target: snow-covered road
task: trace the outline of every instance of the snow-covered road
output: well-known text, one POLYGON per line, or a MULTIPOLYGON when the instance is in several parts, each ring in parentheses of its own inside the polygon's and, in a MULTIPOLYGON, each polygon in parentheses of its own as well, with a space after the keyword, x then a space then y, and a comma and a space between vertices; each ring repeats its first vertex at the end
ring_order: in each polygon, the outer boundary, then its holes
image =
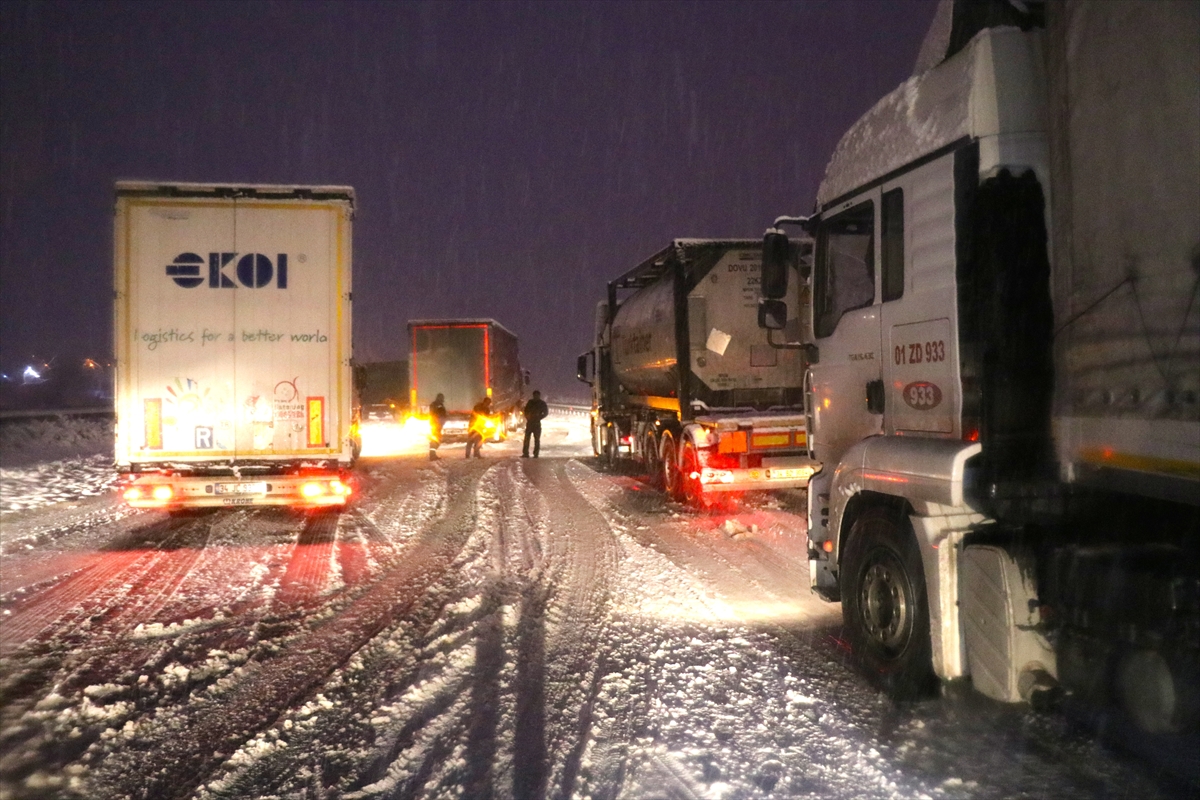
POLYGON ((436 463, 418 453, 361 461, 353 507, 338 515, 304 516, 277 509, 232 510, 186 517, 127 510, 104 487, 110 476, 57 462, 4 470, 0 561, 0 798, 452 798, 976 798, 1168 797, 1180 788, 1136 762, 1102 748, 1059 716, 1000 706, 973 695, 896 707, 845 665, 838 608, 809 594, 802 519, 790 498, 763 497, 721 512, 688 512, 633 477, 600 471, 591 457, 585 420, 549 420, 541 459, 519 459, 519 441, 486 446, 484 459, 466 461, 449 445, 436 463), (30 470, 74 475, 80 486, 48 499, 30 470))

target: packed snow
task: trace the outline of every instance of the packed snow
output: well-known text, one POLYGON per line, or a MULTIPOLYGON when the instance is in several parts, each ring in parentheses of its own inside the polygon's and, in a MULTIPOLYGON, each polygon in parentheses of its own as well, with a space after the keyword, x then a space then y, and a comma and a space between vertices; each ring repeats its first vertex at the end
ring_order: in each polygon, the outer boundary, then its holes
POLYGON ((754 496, 704 514, 669 501, 634 475, 601 469, 592 456, 587 415, 547 419, 540 459, 520 459, 520 439, 485 445, 483 459, 463 459, 463 446, 443 446, 440 460, 431 462, 424 451, 360 461, 353 505, 341 514, 306 516, 276 509, 242 509, 179 517, 123 509, 99 476, 79 483, 99 496, 35 505, 36 482, 8 484, 0 562, 0 797, 379 798, 423 797, 716 798, 852 798, 1167 797, 1179 788, 1139 764, 1105 749, 1060 717, 997 704, 968 693, 897 707, 848 666, 838 610, 809 593, 801 496, 754 496))

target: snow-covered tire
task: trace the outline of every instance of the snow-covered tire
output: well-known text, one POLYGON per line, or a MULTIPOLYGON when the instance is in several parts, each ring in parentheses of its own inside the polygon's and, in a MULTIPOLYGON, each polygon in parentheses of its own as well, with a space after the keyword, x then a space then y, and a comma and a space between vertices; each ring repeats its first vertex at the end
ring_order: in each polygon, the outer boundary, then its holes
POLYGON ((920 553, 909 523, 898 510, 872 509, 863 513, 855 522, 848 536, 842 556, 841 589, 844 629, 854 657, 870 679, 876 682, 894 699, 909 699, 926 695, 936 687, 936 678, 932 670, 928 601, 920 553))

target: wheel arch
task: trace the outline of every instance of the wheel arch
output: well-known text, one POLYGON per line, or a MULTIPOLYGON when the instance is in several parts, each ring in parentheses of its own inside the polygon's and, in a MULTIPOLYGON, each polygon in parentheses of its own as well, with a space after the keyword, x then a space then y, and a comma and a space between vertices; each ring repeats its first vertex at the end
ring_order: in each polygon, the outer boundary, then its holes
POLYGON ((837 568, 837 582, 840 593, 845 574, 841 560, 855 523, 870 511, 882 509, 895 517, 902 535, 910 538, 920 553, 929 619, 933 671, 940 679, 949 680, 968 674, 964 636, 958 589, 958 546, 966 530, 981 523, 985 519, 978 513, 951 515, 925 515, 909 498, 872 490, 859 490, 848 497, 843 504, 838 521, 836 544, 833 560, 837 568))
POLYGON ((905 523, 914 512, 912 506, 906 498, 868 490, 864 490, 856 493, 847 501, 841 515, 836 545, 836 560, 840 569, 842 554, 853 526, 862 515, 871 510, 880 509, 894 514, 905 523))

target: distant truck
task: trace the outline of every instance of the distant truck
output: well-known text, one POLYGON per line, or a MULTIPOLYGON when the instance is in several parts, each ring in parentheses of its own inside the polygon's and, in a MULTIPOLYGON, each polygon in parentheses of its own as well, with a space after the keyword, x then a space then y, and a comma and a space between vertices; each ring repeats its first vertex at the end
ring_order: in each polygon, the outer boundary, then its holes
MULTIPOLYGON (((841 601, 847 639, 865 670, 898 696, 922 690, 934 679, 970 678, 976 690, 1002 701, 1027 700, 1063 691, 1104 705, 1149 733, 1196 738, 1200 716, 1200 164, 1200 11, 1195 3, 1098 3, 1069 0, 1049 3, 945 3, 947 40, 926 51, 936 58, 863 116, 843 137, 827 168, 812 217, 779 218, 763 252, 778 253, 792 222, 816 237, 812 316, 817 353, 807 371, 811 453, 823 464, 807 495, 810 577, 817 592, 841 601)), ((766 258, 763 285, 778 288, 787 261, 766 258)), ((781 300, 765 292, 763 324, 773 326, 781 300)))
POLYGON ((443 395, 448 418, 443 429, 443 440, 466 440, 472 408, 486 397, 491 398, 495 421, 488 427, 493 440, 500 441, 523 424, 522 405, 527 378, 520 366, 517 337, 493 319, 437 319, 409 321, 408 328, 411 345, 410 360, 410 411, 414 414, 427 414, 429 405, 439 393, 443 395))
MULTIPOLYGON (((611 463, 633 458, 653 482, 676 498, 701 505, 722 493, 804 487, 818 466, 807 454, 803 384, 804 350, 785 342, 775 343, 756 323, 762 243, 757 240, 678 239, 608 285, 608 298, 598 305, 593 348, 578 358, 577 378, 593 387, 593 450, 611 463)), ((797 291, 785 327, 794 344, 802 340, 802 292, 797 291)), ((790 246, 788 267, 795 287, 801 265, 811 256, 811 241, 790 246)))
POLYGON ((274 505, 312 507, 344 505, 350 492, 346 477, 357 452, 351 367, 351 240, 355 193, 349 187, 120 182, 116 183, 115 236, 116 468, 130 476, 123 496, 135 508, 169 508, 274 505))
POLYGON ((374 423, 380 422, 399 423, 406 414, 409 394, 409 366, 406 360, 355 364, 353 370, 355 386, 359 403, 360 434, 364 433, 361 427, 369 422, 374 423))

